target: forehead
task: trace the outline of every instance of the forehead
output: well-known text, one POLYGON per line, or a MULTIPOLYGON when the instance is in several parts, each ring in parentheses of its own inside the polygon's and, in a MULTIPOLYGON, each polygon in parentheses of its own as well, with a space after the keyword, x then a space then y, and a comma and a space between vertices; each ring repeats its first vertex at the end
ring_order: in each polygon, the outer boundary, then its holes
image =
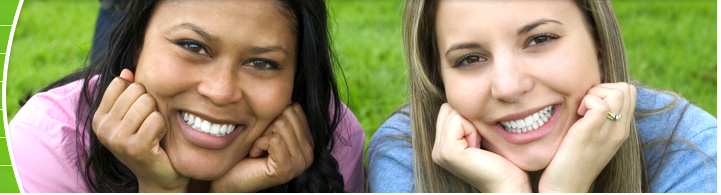
POLYGON ((486 32, 501 32, 507 34, 512 33, 514 36, 523 26, 540 19, 550 19, 559 21, 565 24, 583 23, 583 19, 579 9, 572 0, 499 0, 482 1, 461 0, 443 0, 439 2, 436 18, 436 30, 438 33, 471 32, 475 34, 482 34, 486 32))
POLYGON ((192 23, 213 34, 219 35, 222 39, 225 37, 233 38, 250 37, 261 39, 258 36, 268 39, 287 38, 294 35, 295 20, 290 13, 281 3, 277 1, 255 0, 245 1, 223 0, 219 1, 201 0, 178 0, 176 1, 163 1, 158 4, 150 20, 148 29, 159 29, 166 30, 183 23, 192 23))

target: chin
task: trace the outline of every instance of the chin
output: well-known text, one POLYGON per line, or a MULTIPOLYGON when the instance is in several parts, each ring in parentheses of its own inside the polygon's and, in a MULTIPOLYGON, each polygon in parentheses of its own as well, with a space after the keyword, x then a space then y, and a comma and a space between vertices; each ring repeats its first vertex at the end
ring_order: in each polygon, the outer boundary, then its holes
POLYGON ((532 172, 541 170, 545 169, 548 165, 550 163, 543 163, 533 162, 533 163, 526 165, 522 165, 516 164, 518 167, 527 172, 532 172))
POLYGON ((518 167, 526 172, 530 172, 542 170, 546 168, 550 163, 553 158, 553 153, 549 155, 550 154, 545 154, 538 152, 526 155, 519 156, 515 159, 508 159, 518 167))
POLYGON ((180 175, 197 180, 209 181, 214 180, 222 176, 236 164, 241 159, 232 159, 235 158, 239 158, 220 154, 212 154, 204 153, 201 151, 197 151, 187 150, 181 154, 175 153, 172 150, 168 153, 170 162, 173 167, 180 175))
POLYGON ((181 163, 180 166, 173 166, 179 174, 184 176, 195 180, 210 181, 214 180, 224 175, 231 167, 221 167, 212 165, 208 165, 208 163, 181 163))

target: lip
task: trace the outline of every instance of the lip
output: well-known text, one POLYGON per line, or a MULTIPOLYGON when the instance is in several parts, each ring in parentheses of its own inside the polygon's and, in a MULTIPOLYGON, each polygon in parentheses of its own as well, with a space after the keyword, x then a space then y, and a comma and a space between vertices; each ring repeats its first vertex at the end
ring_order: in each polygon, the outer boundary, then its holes
MULTIPOLYGON (((550 133, 557 122, 560 113, 562 112, 560 104, 553 105, 554 113, 544 125, 535 130, 522 133, 513 133, 505 131, 503 127, 501 126, 500 121, 504 121, 516 119, 527 116, 540 110, 539 108, 535 111, 527 111, 507 116, 500 119, 492 128, 498 132, 499 136, 500 135, 510 143, 515 144, 524 144, 536 141, 544 137, 550 133)), ((544 106, 543 108, 548 107, 544 106)))
MULTIPOLYGON (((175 115, 181 129, 185 138, 192 144, 204 148, 218 150, 226 148, 231 145, 240 133, 246 126, 238 124, 235 130, 226 136, 218 137, 207 134, 194 129, 185 122, 182 117, 181 111, 177 111, 175 115)), ((202 118, 204 117, 200 116, 202 118)))

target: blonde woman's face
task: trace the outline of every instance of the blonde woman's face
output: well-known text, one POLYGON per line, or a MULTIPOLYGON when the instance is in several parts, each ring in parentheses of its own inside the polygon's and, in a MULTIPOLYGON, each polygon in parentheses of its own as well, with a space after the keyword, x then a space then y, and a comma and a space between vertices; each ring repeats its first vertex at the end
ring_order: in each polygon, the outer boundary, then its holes
POLYGON ((496 153, 506 158, 523 170, 534 171, 544 169, 550 162, 571 125, 580 118, 577 113, 581 100, 592 86, 600 83, 600 72, 599 63, 592 36, 586 28, 580 11, 572 1, 441 1, 437 12, 436 29, 442 76, 448 103, 475 126, 482 137, 482 148, 496 153))
POLYGON ((291 28, 292 24, 277 1, 163 1, 156 8, 150 20, 138 58, 135 81, 144 85, 147 91, 157 102, 158 110, 165 118, 168 131, 161 144, 167 153, 174 168, 182 175, 201 180, 212 180, 222 175, 247 155, 253 143, 290 102, 296 65, 296 38, 291 28), (194 122, 186 121, 186 115, 193 115, 194 122))

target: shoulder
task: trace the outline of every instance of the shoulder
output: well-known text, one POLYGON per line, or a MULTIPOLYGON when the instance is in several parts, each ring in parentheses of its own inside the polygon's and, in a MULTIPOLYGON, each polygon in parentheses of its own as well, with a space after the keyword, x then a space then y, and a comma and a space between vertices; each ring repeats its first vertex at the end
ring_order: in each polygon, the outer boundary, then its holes
POLYGON ((8 132, 8 140, 13 152, 16 167, 18 171, 18 178, 25 192, 87 192, 87 188, 84 184, 82 176, 76 164, 81 161, 77 158, 78 149, 75 125, 78 99, 82 86, 82 80, 78 80, 45 92, 38 93, 31 97, 10 122, 8 132))
POLYGON ((404 192, 406 193, 413 192, 414 181, 413 174, 413 155, 411 143, 411 129, 409 113, 407 108, 402 108, 389 117, 374 134, 370 142, 368 149, 368 179, 370 192, 404 192))
POLYGON ((637 115, 637 127, 642 140, 644 150, 643 155, 646 163, 652 192, 705 192, 716 191, 716 165, 717 145, 716 141, 717 127, 716 118, 707 112, 692 104, 687 100, 675 95, 639 87, 638 92, 636 109, 637 115))
POLYGON ((715 140, 715 137, 717 125, 716 118, 707 112, 692 104, 687 100, 679 96, 644 88, 638 88, 636 111, 637 120, 636 123, 644 143, 656 139, 663 139, 673 135, 679 138, 690 139, 698 138, 699 135, 712 135, 715 140))
POLYGON ((337 160, 339 167, 339 171, 343 176, 346 192, 352 192, 359 193, 363 192, 365 177, 363 170, 363 150, 365 143, 365 132, 357 119, 351 110, 346 105, 341 102, 341 119, 339 122, 334 135, 333 148, 331 155, 337 160))
POLYGON ((374 152, 383 148, 402 147, 411 147, 411 125, 410 120, 409 111, 408 107, 404 107, 394 112, 379 128, 374 134, 371 139, 368 150, 370 154, 368 155, 373 155, 374 152))

